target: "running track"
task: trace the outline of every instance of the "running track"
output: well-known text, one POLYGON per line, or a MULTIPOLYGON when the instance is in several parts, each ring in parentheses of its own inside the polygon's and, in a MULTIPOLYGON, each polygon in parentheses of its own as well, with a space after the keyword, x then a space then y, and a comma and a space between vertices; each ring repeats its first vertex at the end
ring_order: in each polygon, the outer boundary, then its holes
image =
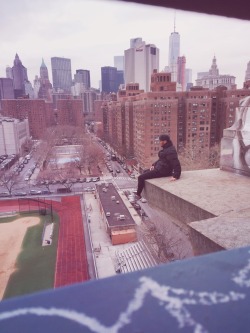
MULTIPOLYGON (((86 251, 82 215, 81 211, 80 196, 61 196, 61 201, 45 200, 45 202, 52 203, 53 210, 57 212, 60 218, 59 231, 56 266, 54 286, 55 288, 76 283, 85 281, 89 279, 87 258, 86 251)), ((19 204, 17 199, 0 201, 0 212, 19 211, 19 204)), ((28 203, 22 204, 22 210, 28 210, 33 207, 37 209, 39 207, 35 201, 28 203)))

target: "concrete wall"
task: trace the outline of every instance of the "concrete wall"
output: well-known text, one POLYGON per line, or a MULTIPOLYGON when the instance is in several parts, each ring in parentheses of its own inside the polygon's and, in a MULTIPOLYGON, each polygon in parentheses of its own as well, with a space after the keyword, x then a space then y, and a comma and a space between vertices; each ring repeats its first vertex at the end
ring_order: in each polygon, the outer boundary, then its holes
POLYGON ((204 235, 194 229, 190 227, 189 230, 189 235, 193 250, 193 252, 195 256, 199 255, 208 254, 208 253, 220 251, 225 249, 208 238, 204 235))
POLYGON ((217 216, 197 206, 174 194, 169 192, 162 188, 157 185, 153 184, 154 180, 151 180, 146 182, 144 193, 143 193, 151 205, 156 207, 167 213, 184 224, 188 224, 190 222, 211 218, 217 216))
POLYGON ((250 203, 248 199, 250 196, 250 177, 243 176, 217 169, 208 169, 204 170, 184 171, 181 176, 180 180, 172 183, 168 177, 147 180, 143 193, 152 209, 156 208, 166 215, 166 221, 170 215, 172 223, 184 228, 188 232, 190 240, 192 244, 194 254, 197 255, 218 251, 232 249, 250 245, 250 224, 249 220, 250 208, 250 203))

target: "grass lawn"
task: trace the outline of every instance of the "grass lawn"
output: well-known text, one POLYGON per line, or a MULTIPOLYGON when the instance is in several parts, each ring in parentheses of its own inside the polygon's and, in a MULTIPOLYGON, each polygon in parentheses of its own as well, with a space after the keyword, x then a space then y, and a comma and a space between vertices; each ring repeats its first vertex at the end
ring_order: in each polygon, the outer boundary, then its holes
POLYGON ((15 215, 6 217, 0 217, 0 223, 8 223, 14 221, 22 216, 19 215, 21 214, 19 214, 15 215))
MULTIPOLYGON (((54 280, 56 260, 59 225, 59 216, 53 211, 54 223, 54 229, 53 233, 52 244, 47 246, 42 246, 42 236, 44 224, 48 217, 32 213, 26 214, 21 214, 20 217, 27 216, 40 216, 40 222, 37 226, 30 227, 27 231, 22 244, 22 250, 19 255, 16 262, 17 270, 11 275, 3 297, 3 299, 35 292, 41 290, 53 288, 54 284, 54 280)), ((17 219, 15 216, 12 220, 17 219)), ((7 219, 12 219, 8 217, 7 219)))

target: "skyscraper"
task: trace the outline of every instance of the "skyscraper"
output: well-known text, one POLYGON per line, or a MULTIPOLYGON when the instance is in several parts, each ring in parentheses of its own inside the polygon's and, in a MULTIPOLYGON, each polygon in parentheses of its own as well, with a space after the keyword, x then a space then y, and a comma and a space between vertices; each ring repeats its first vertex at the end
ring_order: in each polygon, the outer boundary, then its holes
POLYGON ((117 83, 118 89, 120 85, 124 84, 124 56, 114 56, 114 67, 118 68, 117 69, 117 83))
POLYGON ((124 71, 124 56, 114 56, 114 67, 116 67, 118 71, 124 71))
POLYGON ((147 44, 140 38, 135 38, 130 40, 130 48, 124 51, 125 67, 124 80, 125 78, 125 84, 134 83, 139 83, 139 87, 145 91, 150 91, 150 87, 151 75, 153 73, 154 69, 159 70, 159 49, 155 45, 151 44, 147 44))
POLYGON ((101 72, 102 88, 102 92, 109 93, 117 92, 118 91, 117 78, 117 70, 115 67, 105 66, 106 67, 101 67, 101 72))
POLYGON ((76 74, 74 76, 74 82, 77 83, 83 83, 86 89, 89 89, 91 86, 90 76, 90 72, 89 70, 79 69, 77 71, 76 69, 76 74))
POLYGON ((40 67, 40 85, 38 93, 38 98, 44 99, 48 101, 51 101, 51 95, 52 85, 49 80, 48 70, 47 67, 44 62, 44 59, 42 59, 42 63, 40 67))
POLYGON ((12 68, 9 66, 7 66, 6 69, 6 78, 14 79, 13 78, 12 68))
POLYGON ((177 78, 177 60, 180 55, 180 37, 179 33, 175 31, 175 25, 174 28, 174 32, 171 33, 169 40, 169 48, 168 69, 171 73, 171 75, 172 81, 176 82, 177 78))
POLYGON ((14 99, 14 93, 13 84, 13 80, 10 78, 0 78, 0 100, 3 99, 14 99))
POLYGON ((40 78, 43 80, 49 80, 48 71, 47 67, 44 62, 44 59, 42 59, 42 63, 40 67, 40 78))
POLYGON ((53 87, 54 88, 56 92, 70 92, 71 87, 72 83, 71 64, 71 59, 56 57, 52 57, 51 60, 52 73, 53 87))
POLYGON ((247 65, 247 69, 245 73, 245 81, 246 81, 250 80, 250 60, 247 65))
POLYGON ((28 81, 27 70, 22 64, 21 60, 19 58, 18 54, 16 54, 13 65, 12 70, 13 79, 14 93, 15 98, 23 97, 25 94, 25 81, 28 81))
POLYGON ((178 82, 181 86, 182 91, 185 91, 186 89, 186 70, 185 72, 186 66, 186 60, 185 56, 182 56, 177 58, 177 84, 178 82))
POLYGON ((186 83, 186 89, 188 92, 193 85, 192 80, 192 69, 188 68, 187 67, 185 71, 186 83))

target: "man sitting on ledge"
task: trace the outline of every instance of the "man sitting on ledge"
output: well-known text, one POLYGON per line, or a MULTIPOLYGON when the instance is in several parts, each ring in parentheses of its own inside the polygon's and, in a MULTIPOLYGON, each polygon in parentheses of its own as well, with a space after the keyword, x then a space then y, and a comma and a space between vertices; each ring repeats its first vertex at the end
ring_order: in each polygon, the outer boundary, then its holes
POLYGON ((136 193, 137 200, 141 199, 141 194, 145 185, 145 180, 150 179, 164 177, 172 176, 170 181, 174 181, 180 178, 181 172, 181 166, 178 157, 177 152, 169 136, 164 134, 159 136, 160 145, 162 148, 158 153, 158 160, 152 164, 151 168, 147 170, 142 174, 138 178, 138 185, 136 193))

